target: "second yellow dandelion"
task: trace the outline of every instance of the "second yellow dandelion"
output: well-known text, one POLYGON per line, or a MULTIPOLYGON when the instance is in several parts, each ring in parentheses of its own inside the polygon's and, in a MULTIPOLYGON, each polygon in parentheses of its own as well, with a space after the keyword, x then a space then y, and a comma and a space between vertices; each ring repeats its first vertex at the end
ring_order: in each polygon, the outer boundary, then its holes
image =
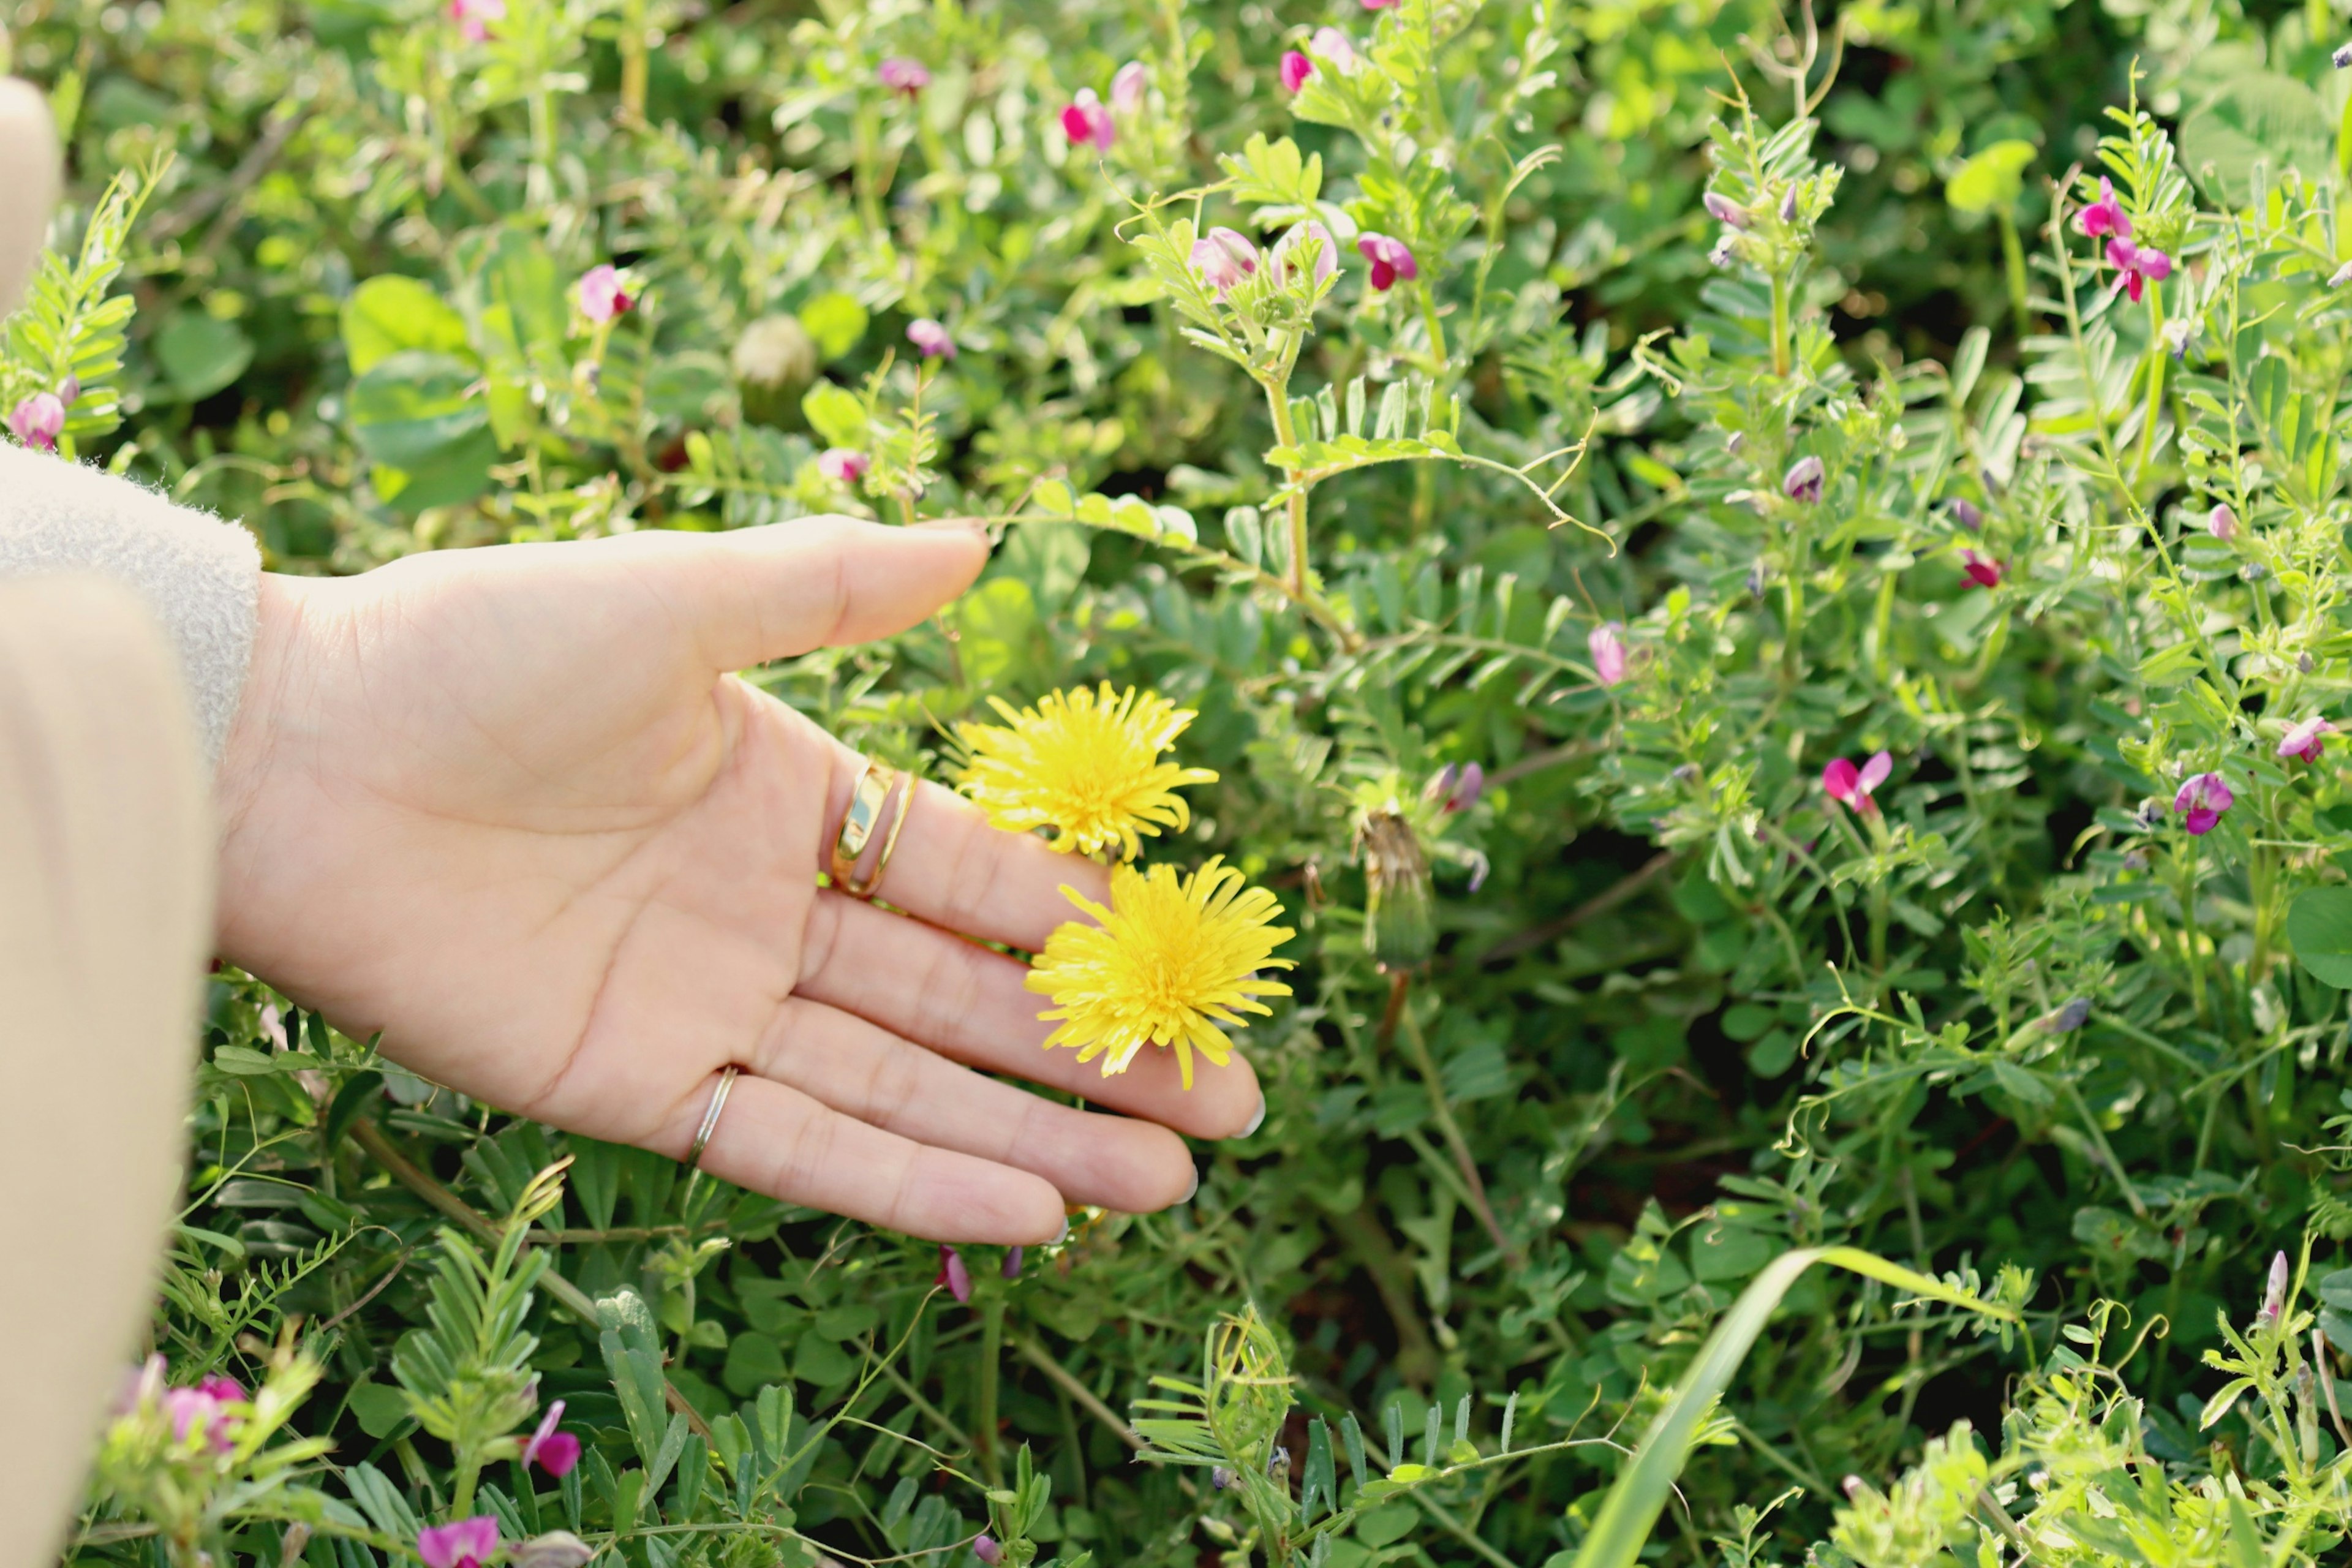
POLYGON ((999 698, 989 700, 1007 724, 960 723, 957 734, 971 758, 959 778, 959 789, 980 805, 993 826, 1017 832, 1047 826, 1055 830, 1054 849, 1092 854, 1115 845, 1130 860, 1140 849, 1139 837, 1188 826, 1189 808, 1173 791, 1181 785, 1214 782, 1215 772, 1160 760, 1196 715, 1157 694, 1130 688, 1121 694, 1106 681, 1097 689, 1082 688, 1049 693, 1033 708, 1016 710, 999 698))

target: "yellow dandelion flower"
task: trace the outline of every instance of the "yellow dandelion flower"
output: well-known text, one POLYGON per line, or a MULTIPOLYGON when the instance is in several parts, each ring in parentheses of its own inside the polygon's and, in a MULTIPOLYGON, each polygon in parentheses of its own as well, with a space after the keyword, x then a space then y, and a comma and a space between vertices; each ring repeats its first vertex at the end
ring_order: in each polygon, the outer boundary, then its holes
POLYGON ((1083 688, 1045 695, 1034 709, 1016 710, 998 698, 990 700, 1010 727, 960 723, 957 733, 972 758, 958 784, 998 827, 1022 832, 1044 826, 1056 830, 1054 849, 1091 854, 1116 843, 1130 860, 1140 851, 1139 834, 1158 835, 1163 826, 1182 830, 1190 822, 1188 806, 1172 790, 1179 785, 1215 781, 1212 770, 1182 767, 1159 760, 1196 715, 1153 693, 1130 689, 1119 694, 1106 681, 1097 691, 1083 688))
POLYGON ((1066 922, 1053 933, 1024 982, 1029 990, 1048 995, 1057 1005, 1039 1017, 1061 1022, 1045 1046, 1076 1047, 1082 1063, 1105 1055, 1103 1076, 1123 1072, 1146 1043, 1176 1048, 1185 1088, 1192 1087, 1193 1049, 1221 1067, 1230 1060, 1230 1045, 1217 1023, 1244 1024, 1239 1013, 1270 1014, 1256 996, 1291 994, 1286 984, 1255 977, 1260 969, 1294 966, 1269 954, 1295 932, 1271 923, 1283 913, 1270 891, 1246 888, 1242 874, 1213 858, 1188 879, 1166 866, 1113 868, 1108 910, 1065 885, 1061 891, 1097 923, 1066 922))

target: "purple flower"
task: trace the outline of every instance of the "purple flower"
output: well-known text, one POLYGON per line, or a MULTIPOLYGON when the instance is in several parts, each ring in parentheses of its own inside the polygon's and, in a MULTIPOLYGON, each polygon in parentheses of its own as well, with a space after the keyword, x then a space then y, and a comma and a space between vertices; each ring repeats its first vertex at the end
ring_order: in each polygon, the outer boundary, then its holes
POLYGON ((581 1458, 581 1440, 574 1435, 560 1430, 558 1425, 565 1408, 565 1402, 559 1399, 550 1405, 541 1424, 521 1451, 519 1461, 527 1468, 535 1461, 551 1478, 561 1479, 572 1469, 581 1458))
POLYGON ((907 338, 926 359, 954 359, 958 352, 956 344, 946 328, 939 321, 929 318, 919 318, 910 322, 907 329, 907 338))
POLYGON ((618 270, 607 262, 593 268, 581 278, 575 285, 575 298, 583 315, 594 325, 607 324, 630 310, 634 302, 618 270))
POLYGON ((2181 784, 2175 796, 2174 810, 2184 816, 2187 831, 2193 836, 2201 836, 2210 831, 2234 802, 2234 795, 2219 773, 2209 772, 2191 776, 2181 784))
POLYGON ((1822 788, 1834 799, 1859 814, 1867 815, 1876 810, 1873 796, 1874 789, 1891 774, 1892 761, 1890 752, 1881 749, 1859 767, 1847 759, 1836 758, 1825 766, 1822 777, 1822 788))
POLYGON ((1454 789, 1446 804, 1446 810, 1453 812, 1465 811, 1475 805, 1483 795, 1485 778, 1482 766, 1475 761, 1464 766, 1459 784, 1454 789))
POLYGON ((2276 1324, 2283 1317, 2290 1279, 2290 1265, 2284 1250, 2275 1253, 2267 1273, 2263 1300, 2261 1310, 2260 1321, 2264 1325, 2276 1324))
POLYGON ((935 1286, 944 1284, 959 1303, 969 1304, 971 1294, 971 1280, 968 1268, 955 1247, 942 1245, 940 1248, 940 1269, 934 1281, 935 1286))
POLYGON ((2340 46, 2332 52, 2330 58, 2334 68, 2340 70, 2352 68, 2352 43, 2347 43, 2340 46))
POLYGON ((1792 464, 1784 474, 1782 484, 1783 492, 1791 500, 1807 503, 1819 502, 1822 493, 1824 479, 1824 468, 1818 456, 1808 454, 1792 464))
POLYGON ((1318 288, 1333 277, 1338 268, 1337 246, 1328 231, 1321 223, 1309 219, 1295 226, 1277 242, 1271 254, 1276 278, 1287 282, 1295 270, 1297 253, 1310 240, 1316 245, 1311 274, 1318 288))
POLYGON ((1308 54, 1345 74, 1355 72, 1361 61, 1348 36, 1335 27, 1327 26, 1318 29, 1307 44, 1308 54))
POLYGON ((2208 514, 2205 524, 2207 532, 2216 540, 2228 541, 2234 539, 2239 531, 2238 519, 2232 509, 2226 503, 2217 503, 2208 514))
POLYGON ((2078 214, 2077 221, 2081 233, 2095 238, 2115 237, 2127 237, 2132 232, 2132 226, 2116 195, 2110 180, 2104 177, 2100 180, 2100 199, 2087 205, 2078 214))
POLYGON ((1306 55, 1297 50, 1288 50, 1283 54, 1279 66, 1279 76, 1285 89, 1295 94, 1314 73, 1315 67, 1306 55))
POLYGON ((1090 88, 1077 92, 1075 101, 1061 110, 1060 124, 1073 146, 1091 144, 1100 150, 1108 150, 1116 141, 1116 129, 1112 114, 1090 88))
POLYGON ((1710 216, 1734 228, 1744 230, 1750 226, 1753 218, 1747 208, 1717 192, 1711 190, 1705 193, 1702 199, 1704 207, 1710 216))
POLYGON ((994 1539, 985 1532, 975 1537, 971 1544, 972 1552, 982 1563, 994 1568, 1002 1562, 1003 1554, 1002 1548, 994 1539))
POLYGON ((8 416, 8 425, 19 442, 29 447, 44 451, 54 451, 66 422, 66 404, 53 393, 42 392, 32 395, 19 403, 8 416))
POLYGON ((497 1521, 493 1516, 483 1515, 424 1529, 417 1536, 417 1552, 428 1568, 476 1568, 498 1552, 500 1542, 497 1521))
POLYGON ((1612 687, 1623 681, 1627 669, 1627 652, 1621 637, 1622 623, 1612 621, 1594 627, 1588 635, 1588 647, 1597 679, 1603 687, 1612 687))
POLYGON ((1143 107, 1149 82, 1148 71, 1140 61, 1130 61, 1121 67, 1113 79, 1110 93, 1110 102, 1114 112, 1119 115, 1133 115, 1143 107))
POLYGON ((1997 587, 2003 579, 2005 568, 2000 562, 1972 549, 1962 549, 1961 553, 1964 573, 1974 584, 1989 589, 1997 587))
POLYGON ((865 453, 845 447, 828 447, 818 455, 816 461, 821 474, 831 483, 845 488, 856 485, 870 470, 871 460, 865 453))
POLYGON ((1015 1246, 1008 1251, 1001 1266, 1000 1273, 1007 1281, 1019 1279, 1023 1270, 1025 1247, 1015 1246))
POLYGON ((2308 763, 2318 761, 2323 752, 2325 736, 2337 731, 2337 727, 2324 717, 2315 716, 2298 722, 2289 729, 2276 747, 2275 755, 2282 760, 2294 759, 2308 763))
POLYGON ((1981 531, 1983 518, 1980 509, 1966 498, 1957 497, 1949 501, 1949 512, 1954 521, 1972 533, 1981 531))
POLYGON ((2119 237, 2108 239, 2106 253, 2109 262, 2119 269, 2116 286, 2125 289, 2133 302, 2142 300, 2146 283, 2162 280, 2169 276, 2173 265, 2172 258, 2160 249, 2137 247, 2127 239, 2119 237))
POLYGON ((1417 263, 1411 250, 1401 241, 1375 232, 1366 232, 1358 237, 1357 248, 1370 263, 1370 281, 1376 290, 1385 291, 1400 279, 1414 279, 1418 274, 1417 263))
POLYGON ((1214 1489, 1223 1490, 1232 1487, 1238 1478, 1235 1471, 1226 1467, 1217 1466, 1212 1468, 1212 1483, 1214 1489))
POLYGON ((919 62, 908 58, 896 56, 884 58, 877 67, 877 79, 884 87, 913 98, 931 83, 931 73, 919 62))
POLYGON ((1214 226, 1195 240, 1190 254, 1191 263, 1220 298, 1256 270, 1258 252, 1255 244, 1244 235, 1228 226, 1214 226))

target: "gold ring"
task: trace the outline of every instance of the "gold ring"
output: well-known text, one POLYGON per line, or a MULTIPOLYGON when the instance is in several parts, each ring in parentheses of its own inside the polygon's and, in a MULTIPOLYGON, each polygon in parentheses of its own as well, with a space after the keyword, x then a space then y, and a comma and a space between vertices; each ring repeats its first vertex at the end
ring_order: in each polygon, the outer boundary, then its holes
POLYGON ((895 775, 904 783, 898 793, 898 802, 890 829, 883 842, 872 875, 861 882, 851 879, 841 883, 842 889, 853 896, 870 900, 877 895, 891 856, 906 823, 911 804, 919 782, 912 773, 901 773, 895 775))
POLYGON ((865 850, 898 773, 887 764, 866 759, 862 763, 853 785, 852 798, 829 859, 829 879, 836 888, 845 888, 853 880, 856 866, 865 850))
POLYGON ((720 1117, 732 1086, 740 1072, 739 1067, 731 1064, 722 1069, 691 1146, 686 1163, 690 1170, 699 1173, 701 1160, 720 1117))

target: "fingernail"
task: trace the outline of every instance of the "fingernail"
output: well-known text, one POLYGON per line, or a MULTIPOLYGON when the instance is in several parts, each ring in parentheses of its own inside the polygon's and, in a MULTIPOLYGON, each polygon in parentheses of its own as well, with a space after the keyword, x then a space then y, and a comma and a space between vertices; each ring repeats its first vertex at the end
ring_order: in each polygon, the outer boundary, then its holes
POLYGON ((1057 1245, 1066 1240, 1071 1231, 1071 1223, 1066 1215, 1059 1230, 1045 1246, 1057 1245))
POLYGON ((1257 1108, 1250 1121, 1238 1136, 1244 1138, 1252 1136, 1262 1127, 1267 1113, 1267 1107, 1265 1096, 1262 1092, 1257 1108))
POLYGON ((1192 1170, 1191 1182, 1186 1192, 1177 1202, 1178 1206, 1189 1204, 1197 1194, 1201 1185, 1201 1173, 1196 1165, 1192 1170))

